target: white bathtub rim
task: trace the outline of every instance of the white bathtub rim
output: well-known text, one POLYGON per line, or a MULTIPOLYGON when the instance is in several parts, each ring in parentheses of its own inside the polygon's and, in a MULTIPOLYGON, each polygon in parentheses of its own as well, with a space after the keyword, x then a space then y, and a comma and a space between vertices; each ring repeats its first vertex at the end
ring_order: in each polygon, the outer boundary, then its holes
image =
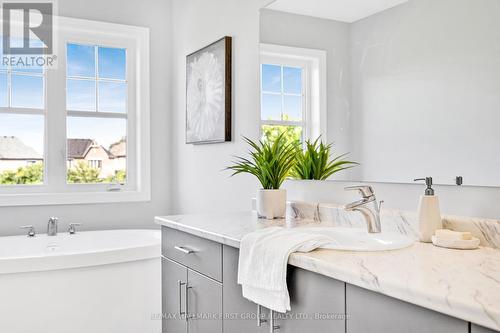
MULTIPOLYGON (((141 260, 158 259, 161 257, 161 243, 159 230, 147 230, 151 232, 153 236, 152 241, 145 244, 137 245, 111 247, 103 249, 79 251, 73 251, 61 253, 50 253, 37 255, 16 257, 14 256, 0 259, 0 274, 9 274, 69 269, 122 263, 141 260)), ((144 232, 145 230, 139 230, 125 229, 128 233, 136 231, 144 232)), ((107 230, 104 232, 125 231, 125 230, 107 230)), ((100 231, 91 231, 87 233, 94 233, 100 231)))

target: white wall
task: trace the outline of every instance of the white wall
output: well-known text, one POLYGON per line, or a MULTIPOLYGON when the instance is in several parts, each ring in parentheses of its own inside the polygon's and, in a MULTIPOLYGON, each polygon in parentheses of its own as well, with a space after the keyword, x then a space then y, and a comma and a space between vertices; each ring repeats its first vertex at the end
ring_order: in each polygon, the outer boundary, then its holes
POLYGON ((153 219, 155 215, 167 214, 170 210, 170 170, 171 156, 169 148, 170 138, 170 133, 168 129, 171 125, 170 116, 171 111, 169 102, 171 77, 170 72, 170 61, 171 43, 170 39, 171 19, 171 9, 169 0, 143 0, 139 3, 127 2, 120 0, 64 0, 58 2, 59 14, 63 16, 149 27, 151 42, 150 62, 151 110, 152 190, 152 201, 145 203, 104 204, 92 205, 48 206, 20 207, 0 207, 0 235, 18 234, 26 231, 17 230, 20 225, 33 224, 38 232, 45 232, 48 216, 58 216, 60 220, 60 227, 63 232, 69 222, 80 222, 85 224, 80 229, 142 228, 154 228, 153 219))
POLYGON ((245 175, 229 178, 230 172, 222 170, 230 164, 232 155, 245 153, 246 148, 241 139, 242 135, 258 139, 259 131, 260 106, 258 89, 259 85, 259 10, 267 1, 259 0, 173 0, 173 72, 174 76, 173 87, 173 121, 171 127, 173 138, 173 211, 179 213, 187 213, 224 211, 247 210, 251 208, 251 200, 258 186, 253 178, 245 175), (227 143, 203 145, 185 145, 185 56, 226 35, 233 36, 233 142, 227 143))

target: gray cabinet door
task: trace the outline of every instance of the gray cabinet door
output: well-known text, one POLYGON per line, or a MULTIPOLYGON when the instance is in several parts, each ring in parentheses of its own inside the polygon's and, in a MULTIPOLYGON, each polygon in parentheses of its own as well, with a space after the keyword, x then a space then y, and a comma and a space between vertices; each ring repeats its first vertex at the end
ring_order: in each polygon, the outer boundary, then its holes
POLYGON ((188 287, 187 306, 189 319, 188 322, 188 333, 222 333, 222 284, 201 274, 189 269, 188 272, 188 287))
POLYGON ((187 333, 187 324, 185 318, 185 316, 181 313, 185 311, 185 290, 188 276, 187 275, 187 268, 184 267, 168 259, 162 258, 162 311, 163 315, 162 324, 162 333, 187 333))
POLYGON ((284 333, 302 333, 306 332, 323 333, 341 333, 345 332, 345 283, 340 281, 305 270, 289 266, 287 274, 287 281, 291 302, 291 312, 284 314, 275 313, 276 323, 281 328, 275 332, 284 333))
MULTIPOLYGON (((257 326, 257 305, 249 301, 242 296, 242 291, 241 286, 237 284, 238 261, 239 251, 235 248, 224 246, 223 251, 223 311, 226 319, 223 321, 224 329, 224 333, 245 333, 268 332, 269 328, 265 323, 260 327, 257 326)), ((263 313, 268 314, 268 310, 263 310, 263 313)))
POLYGON ((464 321, 405 302, 361 288, 347 284, 346 289, 347 329, 347 333, 367 333, 365 332, 384 333, 468 333, 468 322, 464 321))
POLYGON ((496 333, 500 332, 500 331, 497 331, 483 327, 473 324, 471 326, 471 333, 496 333))

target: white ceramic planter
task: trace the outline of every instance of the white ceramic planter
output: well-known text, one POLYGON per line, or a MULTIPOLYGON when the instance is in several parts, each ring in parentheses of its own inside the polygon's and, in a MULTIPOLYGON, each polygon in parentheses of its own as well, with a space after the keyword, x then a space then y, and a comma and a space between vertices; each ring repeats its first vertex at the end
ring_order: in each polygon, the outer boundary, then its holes
POLYGON ((283 189, 273 190, 258 189, 256 199, 256 204, 257 212, 260 217, 268 219, 283 218, 285 217, 286 209, 286 190, 283 189))

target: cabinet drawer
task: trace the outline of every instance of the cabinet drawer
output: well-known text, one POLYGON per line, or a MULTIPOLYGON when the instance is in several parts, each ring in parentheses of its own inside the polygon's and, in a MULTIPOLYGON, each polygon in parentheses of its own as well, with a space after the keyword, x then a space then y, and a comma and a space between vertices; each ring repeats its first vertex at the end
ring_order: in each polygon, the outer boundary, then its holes
POLYGON ((195 236, 173 229, 162 227, 162 255, 216 280, 222 282, 222 245, 218 243, 195 236))

